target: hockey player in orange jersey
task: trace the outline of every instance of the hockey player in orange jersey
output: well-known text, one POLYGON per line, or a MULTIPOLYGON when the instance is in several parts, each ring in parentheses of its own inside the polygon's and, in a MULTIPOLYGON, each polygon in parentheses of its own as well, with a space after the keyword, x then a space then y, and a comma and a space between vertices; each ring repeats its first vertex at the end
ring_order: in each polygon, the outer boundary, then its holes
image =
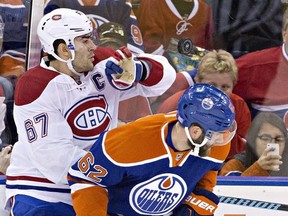
POLYGON ((73 206, 78 216, 95 215, 99 216, 114 215, 132 216, 141 215, 163 215, 186 216, 213 215, 218 203, 218 198, 212 191, 216 183, 217 173, 229 152, 230 142, 234 135, 236 128, 234 108, 228 96, 220 90, 208 84, 195 84, 186 90, 179 101, 178 112, 173 112, 166 114, 151 115, 103 133, 87 154, 77 161, 71 168, 68 175, 68 179, 72 194, 73 206))

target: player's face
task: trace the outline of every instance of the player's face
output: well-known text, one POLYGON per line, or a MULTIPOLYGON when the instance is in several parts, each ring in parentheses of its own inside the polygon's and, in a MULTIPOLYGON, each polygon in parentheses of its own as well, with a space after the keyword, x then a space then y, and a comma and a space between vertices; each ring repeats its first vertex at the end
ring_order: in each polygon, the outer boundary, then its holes
POLYGON ((233 80, 232 76, 228 73, 220 73, 216 72, 218 73, 214 73, 206 74, 205 76, 201 81, 201 83, 205 83, 210 84, 221 90, 227 94, 228 95, 230 95, 232 92, 234 86, 233 84, 233 80))
POLYGON ((261 156, 266 147, 267 143, 278 143, 279 145, 279 151, 281 156, 283 152, 285 145, 285 138, 281 131, 276 127, 268 123, 264 123, 260 129, 257 136, 256 141, 256 153, 258 156, 259 157, 261 156))
POLYGON ((74 39, 75 47, 75 58, 73 62, 72 63, 76 71, 81 73, 82 72, 86 72, 92 70, 94 66, 93 64, 94 58, 94 51, 96 47, 96 45, 94 44, 90 35, 83 35, 85 36, 77 37, 74 39))

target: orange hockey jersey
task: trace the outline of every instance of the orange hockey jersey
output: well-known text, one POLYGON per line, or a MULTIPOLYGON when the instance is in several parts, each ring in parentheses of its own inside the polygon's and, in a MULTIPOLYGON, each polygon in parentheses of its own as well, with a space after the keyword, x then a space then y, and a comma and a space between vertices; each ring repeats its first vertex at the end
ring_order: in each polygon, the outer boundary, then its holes
POLYGON ((86 155, 76 162, 69 171, 68 178, 71 189, 74 208, 78 216, 91 215, 103 216, 101 215, 112 215, 117 214, 130 216, 141 215, 164 215, 170 212, 185 201, 196 188, 204 188, 211 191, 216 184, 217 172, 221 167, 229 152, 230 148, 230 143, 222 146, 212 147, 209 157, 201 157, 195 154, 190 150, 179 152, 175 151, 170 147, 171 139, 171 131, 169 131, 169 125, 177 121, 175 112, 168 115, 161 114, 149 116, 111 130, 103 134, 86 155))

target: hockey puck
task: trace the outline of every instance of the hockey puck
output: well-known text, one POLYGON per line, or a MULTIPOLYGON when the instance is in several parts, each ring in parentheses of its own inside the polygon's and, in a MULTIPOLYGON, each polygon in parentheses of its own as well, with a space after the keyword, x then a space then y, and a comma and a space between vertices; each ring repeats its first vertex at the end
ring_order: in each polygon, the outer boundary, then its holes
POLYGON ((187 55, 192 53, 193 49, 193 44, 191 39, 187 38, 183 38, 179 40, 178 45, 178 51, 179 53, 187 55))

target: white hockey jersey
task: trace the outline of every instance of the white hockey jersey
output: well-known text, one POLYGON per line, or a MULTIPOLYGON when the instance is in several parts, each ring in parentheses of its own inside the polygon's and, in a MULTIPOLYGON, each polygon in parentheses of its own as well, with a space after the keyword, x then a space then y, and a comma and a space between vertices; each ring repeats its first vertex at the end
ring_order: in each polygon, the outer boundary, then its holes
POLYGON ((27 71, 19 80, 16 87, 15 96, 14 116, 19 136, 19 140, 14 146, 12 154, 11 164, 7 172, 6 195, 7 199, 17 194, 26 194, 44 200, 52 202, 62 202, 71 204, 70 190, 66 178, 69 167, 86 153, 101 133, 117 126, 118 108, 119 101, 138 95, 142 95, 148 97, 162 94, 174 82, 176 72, 164 57, 146 54, 141 54, 138 59, 149 62, 150 68, 146 79, 127 91, 118 91, 110 85, 105 75, 105 65, 107 60, 100 61, 91 72, 81 78, 82 84, 77 84, 70 76, 60 73, 49 67, 42 61, 40 65, 27 71))

